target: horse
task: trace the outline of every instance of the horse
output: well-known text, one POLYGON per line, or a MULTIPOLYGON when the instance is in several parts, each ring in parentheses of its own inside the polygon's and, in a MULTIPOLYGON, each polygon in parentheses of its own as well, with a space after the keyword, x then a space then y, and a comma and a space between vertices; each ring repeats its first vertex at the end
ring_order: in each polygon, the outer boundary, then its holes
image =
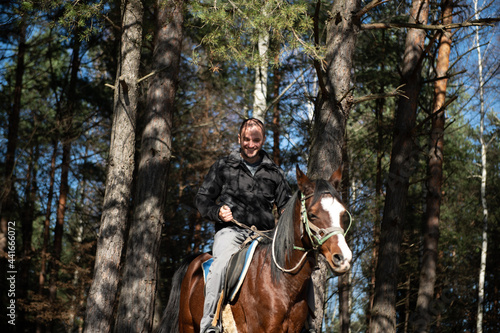
MULTIPOLYGON (((232 316, 230 325, 223 320, 223 332, 266 332, 270 333, 287 332, 300 332, 306 321, 308 313, 307 291, 318 254, 323 255, 331 271, 340 276, 349 270, 352 253, 345 240, 345 228, 350 226, 351 221, 349 213, 342 202, 338 189, 341 178, 340 168, 333 173, 329 180, 311 180, 297 167, 296 172, 298 189, 288 202, 274 229, 270 231, 270 240, 264 241, 256 248, 253 260, 237 295, 226 307, 232 316)), ((198 333, 203 312, 204 296, 204 280, 201 265, 212 256, 208 253, 202 253, 185 261, 174 275, 169 300, 159 325, 159 333, 169 332, 198 333)))

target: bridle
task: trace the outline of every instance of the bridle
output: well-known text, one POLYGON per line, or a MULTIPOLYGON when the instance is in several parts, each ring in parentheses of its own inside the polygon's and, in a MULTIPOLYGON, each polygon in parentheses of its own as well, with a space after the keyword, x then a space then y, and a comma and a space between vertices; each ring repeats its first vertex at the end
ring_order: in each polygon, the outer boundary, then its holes
MULTIPOLYGON (((345 231, 340 227, 336 227, 320 228, 313 224, 308 218, 306 205, 305 203, 307 199, 311 198, 314 194, 306 196, 301 191, 300 195, 301 207, 301 234, 304 234, 304 230, 312 245, 312 248, 308 249, 294 245, 293 249, 296 250, 305 251, 301 259, 296 266, 290 269, 286 269, 280 266, 276 261, 274 248, 275 246, 275 241, 278 230, 278 226, 277 226, 273 237, 272 248, 271 250, 274 263, 281 271, 291 273, 301 266, 303 262, 309 253, 309 252, 314 251, 316 256, 318 255, 320 247, 332 236, 341 234, 345 236, 351 227, 352 221, 352 217, 349 211, 346 210, 349 216, 349 225, 345 231)), ((324 192, 321 194, 331 194, 328 192, 324 192)))
MULTIPOLYGON (((347 210, 345 211, 349 214, 350 220, 349 226, 346 231, 340 227, 336 227, 320 228, 315 225, 309 220, 305 203, 307 199, 313 196, 313 194, 306 196, 301 192, 301 223, 305 230, 306 234, 310 240, 313 246, 313 250, 317 250, 331 237, 335 235, 341 234, 345 236, 350 228, 352 218, 350 214, 347 210)), ((294 246, 294 249, 303 250, 305 251, 305 249, 294 246)), ((327 191, 322 194, 329 194, 327 191)))

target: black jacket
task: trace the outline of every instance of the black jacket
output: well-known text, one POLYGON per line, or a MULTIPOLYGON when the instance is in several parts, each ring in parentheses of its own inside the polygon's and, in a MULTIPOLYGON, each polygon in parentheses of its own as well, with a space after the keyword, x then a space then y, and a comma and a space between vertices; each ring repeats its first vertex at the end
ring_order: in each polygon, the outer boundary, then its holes
POLYGON ((291 191, 283 172, 270 158, 266 152, 260 151, 263 159, 254 176, 249 171, 238 151, 234 151, 229 155, 218 159, 211 167, 195 198, 195 205, 203 217, 216 222, 216 231, 234 224, 222 222, 218 216, 219 208, 225 204, 231 208, 234 220, 249 226, 255 225, 258 230, 268 230, 274 228, 275 223, 272 210, 275 203, 280 213, 291 196, 291 191))

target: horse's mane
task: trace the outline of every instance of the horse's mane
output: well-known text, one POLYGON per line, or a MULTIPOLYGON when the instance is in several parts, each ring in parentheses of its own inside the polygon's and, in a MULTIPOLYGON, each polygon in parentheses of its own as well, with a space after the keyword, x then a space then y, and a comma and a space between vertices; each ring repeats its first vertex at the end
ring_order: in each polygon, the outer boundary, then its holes
MULTIPOLYGON (((283 212, 280 217, 276 226, 270 234, 271 238, 277 232, 274 243, 274 250, 271 241, 265 242, 268 246, 268 254, 272 260, 271 269, 273 280, 279 282, 282 272, 273 261, 271 251, 273 251, 278 265, 282 267, 291 268, 286 259, 291 257, 294 244, 294 221, 301 218, 299 217, 295 217, 295 211, 294 206, 297 200, 300 200, 299 196, 300 192, 296 191, 287 203, 283 212)), ((322 194, 328 193, 339 200, 340 200, 340 195, 338 192, 327 180, 315 180, 315 191, 314 191, 312 204, 316 203, 321 198, 322 194)))

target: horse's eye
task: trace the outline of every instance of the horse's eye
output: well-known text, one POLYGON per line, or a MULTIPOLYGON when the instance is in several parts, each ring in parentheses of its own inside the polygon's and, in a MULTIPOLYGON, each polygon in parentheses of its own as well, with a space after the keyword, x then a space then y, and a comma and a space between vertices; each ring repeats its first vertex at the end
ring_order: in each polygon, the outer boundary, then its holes
POLYGON ((315 215, 311 213, 309 215, 309 219, 311 220, 315 220, 319 218, 315 215))

